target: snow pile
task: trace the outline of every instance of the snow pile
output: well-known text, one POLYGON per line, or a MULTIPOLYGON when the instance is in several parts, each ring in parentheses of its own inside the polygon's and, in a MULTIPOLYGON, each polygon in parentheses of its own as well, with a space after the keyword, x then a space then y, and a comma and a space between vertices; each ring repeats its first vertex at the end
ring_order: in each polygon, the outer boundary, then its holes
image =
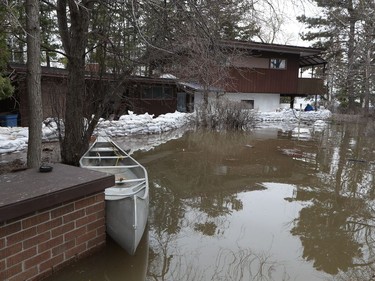
POLYGON ((7 127, 0 127, 0 154, 23 150, 23 149, 27 148, 28 134, 28 128, 18 127, 11 128, 7 127))
MULTIPOLYGON (((101 119, 94 133, 95 134, 103 133, 108 136, 112 137, 121 136, 137 135, 154 134, 158 134, 180 128, 187 124, 189 122, 191 114, 178 112, 161 115, 155 118, 151 115, 147 114, 139 115, 129 112, 129 115, 122 115, 118 121, 110 121, 101 119)), ((28 128, 20 127, 0 127, 0 154, 22 151, 27 148, 28 140, 28 128)), ((58 129, 57 124, 52 118, 48 118, 43 122, 42 129, 42 137, 43 141, 54 141, 58 140, 58 129)))
POLYGON ((53 118, 49 118, 45 120, 42 125, 42 138, 44 141, 57 140, 59 135, 58 132, 58 126, 54 119, 53 118))
POLYGON ((322 132, 327 126, 327 122, 326 122, 322 120, 318 120, 313 124, 313 128, 314 132, 322 132))
POLYGON ((294 127, 291 131, 292 131, 292 138, 294 138, 300 140, 308 140, 312 139, 312 138, 315 133, 320 133, 326 128, 328 124, 325 121, 321 120, 316 120, 312 126, 310 126, 306 127, 305 125, 301 126, 294 127))
MULTIPOLYGON (((141 135, 159 135, 182 127, 187 124, 193 119, 194 113, 181 113, 177 112, 164 114, 154 118, 154 116, 149 114, 137 115, 130 111, 128 115, 124 115, 117 121, 100 120, 94 134, 104 134, 111 137, 121 137, 141 135)), ((299 117, 303 121, 315 122, 314 127, 315 131, 323 130, 326 123, 322 121, 331 117, 331 112, 327 110, 304 112, 289 109, 278 112, 265 112, 256 114, 256 120, 265 127, 273 122, 273 126, 280 127, 284 128, 297 122, 299 117)), ((28 136, 28 128, 18 127, 0 127, 0 154, 22 151, 27 148, 28 136)), ((54 141, 58 139, 58 134, 57 125, 51 117, 43 122, 42 131, 42 137, 44 141, 54 141)))
POLYGON ((137 115, 132 112, 128 112, 130 114, 121 116, 118 121, 100 120, 95 132, 96 134, 100 134, 104 133, 105 135, 113 137, 118 136, 139 135, 152 134, 158 134, 179 128, 185 125, 189 122, 190 118, 187 118, 192 114, 184 113, 177 112, 169 113, 153 118, 153 115, 149 115, 148 113, 141 115, 137 115))
POLYGON ((281 122, 279 121, 288 122, 298 122, 299 119, 304 122, 311 121, 311 122, 319 120, 331 118, 332 114, 329 110, 309 111, 298 111, 291 109, 284 109, 278 112, 264 112, 260 113, 255 116, 256 121, 261 122, 281 122))

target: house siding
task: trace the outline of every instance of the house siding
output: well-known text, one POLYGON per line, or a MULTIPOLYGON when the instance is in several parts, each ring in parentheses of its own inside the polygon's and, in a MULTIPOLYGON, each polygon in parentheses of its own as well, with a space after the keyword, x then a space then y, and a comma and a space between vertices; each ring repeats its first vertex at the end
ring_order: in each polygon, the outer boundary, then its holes
MULTIPOLYGON (((268 60, 271 58, 285 58, 287 62, 287 66, 286 69, 276 69, 253 67, 250 63, 247 68, 241 67, 234 67, 229 70, 230 81, 224 89, 228 92, 253 93, 267 93, 290 94, 296 94, 298 89, 298 75, 299 65, 298 63, 299 55, 288 55, 268 53, 262 56, 268 60)), ((259 66, 258 62, 255 66, 259 66)))
MULTIPOLYGON (((86 76, 86 94, 88 97, 95 93, 102 97, 106 103, 102 105, 108 106, 108 110, 104 112, 102 117, 108 118, 111 113, 118 115, 127 114, 129 109, 137 114, 149 113, 155 116, 176 111, 177 107, 177 93, 175 80, 170 79, 143 77, 130 77, 126 78, 121 82, 113 79, 113 77, 104 77, 101 79, 91 73, 86 76), (167 99, 142 99, 142 88, 149 85, 156 86, 167 86, 172 88, 172 96, 167 99), (113 95, 109 98, 105 95, 113 95)), ((67 70, 65 69, 42 67, 41 87, 43 107, 43 119, 54 117, 63 118, 65 114, 64 110, 67 88, 67 70)), ((0 101, 0 112, 7 112, 11 111, 19 114, 18 119, 19 125, 26 127, 29 125, 29 105, 27 93, 26 74, 26 65, 12 65, 15 75, 13 83, 16 88, 16 94, 17 104, 11 99, 0 101)), ((85 104, 81 110, 88 115, 90 105, 91 107, 95 104, 85 104)))
POLYGON ((129 79, 125 86, 125 88, 121 103, 118 108, 116 114, 119 115, 127 114, 128 109, 136 114, 142 114, 146 113, 154 115, 156 117, 162 114, 173 112, 177 110, 177 88, 175 80, 170 80, 144 79, 143 82, 140 79, 136 80, 129 79), (144 88, 154 88, 152 87, 161 88, 166 88, 170 90, 170 97, 156 97, 158 98, 143 97, 144 88))
MULTIPOLYGON (((250 93, 235 93, 226 93, 225 94, 221 93, 219 95, 216 93, 209 93, 209 102, 215 101, 218 97, 227 99, 228 101, 239 102, 247 100, 254 100, 254 110, 265 112, 269 112, 274 111, 280 108, 280 95, 275 93, 275 94, 250 93)), ((203 93, 196 93, 194 99, 194 108, 198 108, 203 105, 203 93)))

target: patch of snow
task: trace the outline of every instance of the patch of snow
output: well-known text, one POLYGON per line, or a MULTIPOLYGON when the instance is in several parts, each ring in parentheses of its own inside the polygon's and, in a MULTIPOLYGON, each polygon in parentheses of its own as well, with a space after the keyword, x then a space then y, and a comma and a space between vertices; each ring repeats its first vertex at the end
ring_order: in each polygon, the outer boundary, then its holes
POLYGON ((177 79, 177 77, 171 74, 163 74, 159 77, 161 78, 170 79, 177 79))
MULTIPOLYGON (((116 121, 112 121, 101 119, 99 122, 94 134, 104 134, 111 137, 123 137, 141 135, 150 135, 153 143, 157 138, 161 143, 166 140, 159 136, 163 133, 172 131, 181 128, 189 123, 195 113, 183 113, 177 112, 164 114, 154 118, 154 116, 147 113, 146 114, 138 115, 131 112, 127 115, 123 115, 116 121)), ((257 122, 257 127, 265 127, 270 126, 285 129, 295 128, 295 124, 301 121, 314 123, 313 127, 315 131, 322 130, 327 125, 323 120, 330 118, 332 114, 329 110, 324 110, 304 112, 290 109, 285 109, 278 112, 258 112, 255 118, 257 122)), ((21 151, 27 149, 28 137, 28 128, 20 127, 0 127, 0 154, 15 152, 21 151)), ((42 137, 43 141, 54 141, 58 140, 58 134, 57 125, 53 118, 48 118, 43 122, 42 129, 42 137)), ((306 137, 311 133, 303 130, 303 136, 306 137)), ((182 134, 178 133, 176 137, 182 134)))

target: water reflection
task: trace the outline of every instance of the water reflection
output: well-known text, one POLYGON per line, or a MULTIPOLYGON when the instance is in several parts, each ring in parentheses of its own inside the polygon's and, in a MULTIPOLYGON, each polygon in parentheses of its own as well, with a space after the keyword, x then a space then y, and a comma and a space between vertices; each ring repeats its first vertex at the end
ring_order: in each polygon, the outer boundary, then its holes
POLYGON ((128 255, 128 253, 116 244, 112 239, 108 238, 106 247, 98 253, 73 264, 61 271, 46 279, 46 281, 76 281, 101 281, 105 280, 110 281, 135 281, 146 280, 149 252, 148 231, 146 231, 142 238, 138 247, 136 255, 132 256, 128 255))
MULTIPOLYGON (((330 124, 316 129, 309 127, 285 131, 278 129, 258 129, 252 132, 187 132, 181 136, 144 151, 133 149, 135 157, 148 169, 150 182, 149 252, 146 278, 131 279, 135 281, 190 280, 300 280, 308 281, 327 280, 370 280, 375 271, 374 198, 375 147, 364 126, 354 124, 337 126, 330 124)), ((118 272, 126 280, 127 273, 118 272)), ((69 280, 90 280, 82 278, 69 280)))
MULTIPOLYGON (((312 260, 316 269, 332 274, 340 273, 342 277, 348 272, 352 272, 356 268, 360 268, 361 273, 366 272, 365 266, 368 272, 373 272, 374 254, 374 202, 374 166, 371 162, 374 158, 374 147, 371 138, 365 137, 363 126, 348 126, 344 125, 332 130, 321 136, 322 140, 320 144, 325 147, 324 153, 317 153, 317 158, 319 165, 316 176, 317 183, 312 186, 302 186, 298 189, 295 200, 312 202, 310 206, 301 210, 300 215, 295 221, 295 225, 291 233, 300 237, 303 247, 303 257, 307 260, 312 260)), ((345 276, 345 280, 370 280, 371 274, 367 273, 366 279, 364 279, 362 273, 360 278, 345 276)))

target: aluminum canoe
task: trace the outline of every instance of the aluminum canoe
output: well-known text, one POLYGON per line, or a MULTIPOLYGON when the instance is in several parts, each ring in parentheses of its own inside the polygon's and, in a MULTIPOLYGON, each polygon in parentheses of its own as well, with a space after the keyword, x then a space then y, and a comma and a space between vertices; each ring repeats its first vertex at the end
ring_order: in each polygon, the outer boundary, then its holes
POLYGON ((138 245, 146 228, 148 218, 149 206, 149 190, 147 170, 113 141, 110 138, 99 136, 80 159, 80 167, 115 175, 115 186, 105 189, 106 211, 106 231, 112 238, 115 241, 131 255, 135 254, 138 245))

